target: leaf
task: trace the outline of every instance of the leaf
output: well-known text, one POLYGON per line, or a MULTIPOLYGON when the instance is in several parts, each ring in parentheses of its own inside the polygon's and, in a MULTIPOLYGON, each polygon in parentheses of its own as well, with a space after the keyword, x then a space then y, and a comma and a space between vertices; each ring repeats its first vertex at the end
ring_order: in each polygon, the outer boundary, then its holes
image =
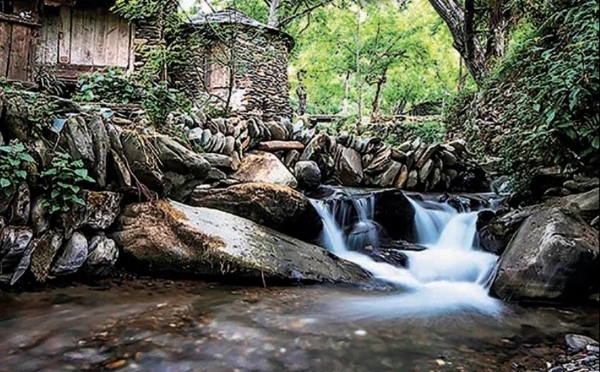
POLYGON ((31 163, 34 163, 35 161, 33 157, 26 153, 24 153, 19 155, 19 158, 23 161, 31 163))
POLYGON ((600 147, 600 140, 599 136, 595 136, 593 140, 592 139, 592 144, 591 144, 594 149, 599 149, 600 147))
POLYGON ((537 103, 533 105, 533 110, 537 112, 539 112, 541 107, 540 104, 537 103))
POLYGON ((16 176, 22 179, 26 179, 27 177, 27 172, 23 170, 17 170, 14 172, 16 176))
POLYGON ((82 206, 86 206, 85 201, 82 199, 78 197, 74 197, 73 200, 74 203, 82 206))
POLYGON ((77 175, 84 179, 87 177, 88 177, 88 170, 86 169, 77 169, 73 172, 77 175))
POLYGON ((11 181, 5 178, 0 178, 0 187, 4 188, 9 186, 11 185, 11 181))

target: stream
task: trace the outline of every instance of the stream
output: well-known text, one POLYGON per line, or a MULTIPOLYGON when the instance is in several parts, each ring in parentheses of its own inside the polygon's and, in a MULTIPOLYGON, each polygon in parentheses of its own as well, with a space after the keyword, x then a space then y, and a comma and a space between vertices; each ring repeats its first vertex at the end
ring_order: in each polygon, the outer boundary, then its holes
POLYGON ((314 200, 314 205, 325 222, 320 244, 335 254, 361 266, 374 276, 374 282, 360 287, 327 285, 280 288, 251 288, 193 281, 123 277, 20 293, 0 293, 0 371, 126 370, 133 371, 489 371, 546 370, 546 363, 561 350, 557 347, 565 333, 579 333, 598 338, 597 308, 528 308, 501 302, 487 295, 497 256, 478 250, 476 227, 477 212, 467 208, 459 212, 447 204, 430 201, 411 200, 415 213, 415 230, 418 243, 427 249, 407 252, 407 268, 376 261, 359 252, 357 248, 377 249, 381 235, 380 227, 373 220, 375 201, 371 195, 353 197, 350 204, 314 200))

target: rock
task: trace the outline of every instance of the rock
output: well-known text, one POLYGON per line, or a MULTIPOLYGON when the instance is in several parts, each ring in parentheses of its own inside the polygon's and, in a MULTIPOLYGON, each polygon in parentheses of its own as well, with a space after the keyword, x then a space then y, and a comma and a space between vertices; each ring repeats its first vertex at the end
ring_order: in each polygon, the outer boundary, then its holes
POLYGON ((236 215, 281 232, 305 240, 311 240, 317 238, 322 229, 322 220, 308 199, 298 191, 281 185, 270 183, 244 183, 224 189, 197 190, 192 195, 189 202, 191 206, 216 209, 236 215))
POLYGON ((14 271, 21 260, 23 255, 27 250, 33 237, 33 233, 31 229, 23 227, 7 226, 0 231, 0 282, 8 283, 12 280, 14 271))
POLYGON ((226 155, 210 153, 206 153, 204 156, 205 160, 213 167, 228 171, 233 170, 238 170, 234 169, 233 162, 231 157, 226 155))
POLYGON ((244 182, 266 182, 279 184, 295 188, 298 186, 297 181, 281 161, 273 154, 266 152, 255 151, 248 154, 243 160, 239 168, 231 177, 244 182))
POLYGON ((266 122, 265 125, 269 130, 271 134, 271 139, 277 141, 282 141, 286 140, 287 136, 287 134, 285 128, 275 122, 266 122))
POLYGON ((96 162, 94 151, 94 142, 88 126, 83 116, 78 115, 67 119, 63 133, 65 137, 70 154, 73 159, 81 159, 88 170, 89 169, 94 169, 96 162))
POLYGON ((365 173, 374 175, 385 171, 390 166, 392 161, 390 157, 391 155, 391 149, 385 147, 377 153, 373 159, 364 170, 365 173))
POLYGON ((576 353, 586 349, 587 345, 594 346, 598 346, 599 342, 587 336, 575 334, 566 334, 565 337, 565 341, 570 351, 576 353))
POLYGON ((27 182, 22 182, 17 188, 12 202, 11 209, 11 217, 10 222, 14 225, 25 225, 28 223, 30 216, 30 191, 27 182))
POLYGON ((99 192, 97 191, 86 191, 83 192, 83 196, 86 203, 86 207, 84 221, 81 227, 88 227, 95 230, 104 230, 109 228, 121 211, 122 194, 106 191, 99 192))
POLYGON ((536 172, 532 177, 530 187, 533 195, 543 195, 546 190, 552 188, 562 188, 563 183, 566 181, 566 177, 561 171, 560 166, 556 166, 552 167, 549 167, 538 170, 536 172))
POLYGON ((113 167, 115 171, 118 185, 122 187, 131 187, 132 183, 131 176, 127 167, 125 158, 115 151, 110 149, 110 151, 113 167))
POLYGON ((404 163, 407 158, 407 154, 399 149, 393 148, 391 150, 390 158, 395 161, 402 163, 404 163))
POLYGON ((50 222, 48 213, 47 209, 43 207, 43 197, 38 197, 33 204, 31 210, 31 219, 35 234, 38 236, 47 230, 50 226, 50 222))
POLYGON ((216 168, 211 168, 206 179, 205 178, 205 182, 210 183, 211 183, 223 180, 227 178, 226 174, 222 171, 216 168))
POLYGON ((415 211, 411 203, 402 191, 397 189, 389 189, 374 193, 375 199, 375 206, 374 221, 381 225, 388 234, 391 239, 402 240, 414 242, 416 238, 414 234, 413 228, 415 211))
POLYGON ((569 203, 573 203, 578 205, 579 210, 582 216, 586 221, 590 221, 600 213, 600 189, 596 188, 585 193, 570 196, 565 199, 565 204, 569 203))
POLYGON ((38 282, 42 283, 46 281, 49 275, 52 263, 56 254, 62 245, 63 240, 63 236, 59 233, 53 230, 49 230, 39 237, 34 239, 31 244, 35 246, 33 250, 30 267, 30 270, 38 282))
POLYGON ((297 150, 290 150, 286 155, 284 159, 284 163, 287 168, 289 169, 293 169, 295 165, 298 161, 300 157, 300 152, 297 150))
POLYGON ((451 152, 444 149, 445 150, 443 150, 439 152, 440 154, 445 167, 451 167, 457 164, 458 161, 455 155, 451 153, 451 152))
POLYGON ((298 181, 300 188, 310 190, 315 189, 319 187, 321 183, 321 172, 316 162, 312 161, 298 161, 294 167, 294 174, 298 181))
POLYGON ((402 165, 399 175, 394 184, 394 187, 401 189, 405 186, 407 181, 409 172, 408 173, 408 168, 406 165, 402 165))
POLYGON ((109 274, 118 259, 119 251, 114 240, 106 237, 104 233, 99 233, 99 234, 91 238, 88 251, 89 251, 87 258, 83 267, 83 271, 86 275, 93 276, 105 276, 109 274))
POLYGON ((415 168, 408 173, 408 178, 406 184, 406 189, 414 189, 419 183, 419 179, 418 172, 415 168))
MULTIPOLYGON (((6 125, 8 138, 16 138, 22 140, 30 139, 31 129, 33 126, 29 123, 30 114, 28 109, 29 106, 21 96, 13 96, 7 100, 3 111, 5 111, 3 125, 6 125)), ((0 109, 2 109, 1 105, 0 109)))
POLYGON ((493 283, 492 292, 502 299, 517 301, 550 302, 576 301, 587 298, 594 281, 592 272, 595 260, 598 256, 598 233, 572 212, 563 208, 548 208, 536 212, 527 218, 511 241, 500 260, 497 274, 493 283))
POLYGON ((167 272, 181 275, 208 276, 230 280, 236 278, 247 283, 266 285, 300 282, 336 282, 355 283, 363 281, 370 277, 356 265, 335 257, 319 247, 292 238, 243 218, 212 209, 191 207, 176 202, 158 201, 159 202, 130 205, 124 211, 122 229, 115 234, 117 242, 129 256, 135 260, 137 269, 143 266, 155 272, 167 272))
POLYGON ((295 141, 269 141, 265 142, 260 142, 258 145, 258 150, 265 151, 274 152, 282 150, 296 150, 301 151, 306 147, 301 142, 295 141))
POLYGON ((122 144, 124 157, 131 171, 140 182, 150 189, 157 192, 162 192, 164 188, 164 180, 158 164, 158 160, 147 144, 145 138, 136 132, 123 130, 119 137, 122 144))
POLYGON ((430 174, 433 169, 433 161, 429 158, 425 163, 420 169, 418 173, 419 173, 419 178, 422 182, 426 182, 430 174))
POLYGON ((210 164, 199 154, 186 148, 169 137, 157 135, 153 138, 161 165, 163 171, 169 171, 192 177, 195 180, 201 181, 205 179, 210 169, 210 164))
POLYGON ((111 146, 109 136, 101 116, 96 115, 91 118, 87 124, 92 138, 93 150, 95 161, 93 165, 90 169, 91 171, 91 175, 95 180, 99 188, 104 188, 106 185, 107 159, 108 152, 111 146))
POLYGON ((386 170, 375 177, 373 181, 373 184, 380 187, 389 187, 393 185, 402 167, 400 163, 393 161, 392 160, 390 166, 386 170))
POLYGON ((315 136, 308 144, 305 148, 301 155, 299 160, 314 160, 314 156, 319 153, 323 152, 327 149, 331 147, 332 139, 325 132, 321 132, 315 136))
POLYGON ((52 265, 50 273, 53 275, 59 276, 72 274, 78 271, 80 267, 84 264, 88 255, 88 242, 85 236, 79 232, 75 232, 65 245, 60 255, 54 264, 52 265))
POLYGON ((433 154, 438 150, 439 146, 440 145, 434 145, 428 147, 416 162, 415 166, 417 169, 421 169, 430 159, 433 154))
POLYGON ((359 186, 362 182, 364 176, 363 173, 361 158, 358 152, 350 148, 343 148, 339 162, 337 165, 337 170, 339 173, 340 182, 346 186, 359 186))

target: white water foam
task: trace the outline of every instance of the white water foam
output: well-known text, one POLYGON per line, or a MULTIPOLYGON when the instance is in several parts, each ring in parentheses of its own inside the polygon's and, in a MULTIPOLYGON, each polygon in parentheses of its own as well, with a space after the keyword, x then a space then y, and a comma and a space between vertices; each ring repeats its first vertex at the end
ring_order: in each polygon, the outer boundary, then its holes
MULTIPOLYGON (((492 254, 479 250, 476 246, 476 232, 477 212, 460 213, 445 203, 423 202, 423 206, 414 200, 409 199, 415 210, 415 230, 418 243, 428 248, 422 251, 406 251, 408 262, 407 268, 396 267, 387 263, 377 262, 362 253, 351 251, 348 247, 348 239, 335 216, 341 211, 324 202, 313 200, 313 204, 323 219, 324 226, 321 242, 324 247, 340 257, 357 264, 372 274, 375 278, 394 285, 403 290, 401 294, 364 299, 345 301, 344 311, 350 311, 362 316, 380 316, 429 315, 463 309, 472 309, 488 314, 498 314, 501 309, 501 302, 489 296, 487 287, 498 257, 492 254)), ((373 224, 374 197, 370 196, 353 200, 353 205, 357 210, 358 224, 373 224)), ((349 212, 342 208, 341 214, 345 220, 349 212)), ((370 233, 368 239, 378 238, 370 233)), ((378 242, 374 241, 371 246, 377 246, 378 242)))

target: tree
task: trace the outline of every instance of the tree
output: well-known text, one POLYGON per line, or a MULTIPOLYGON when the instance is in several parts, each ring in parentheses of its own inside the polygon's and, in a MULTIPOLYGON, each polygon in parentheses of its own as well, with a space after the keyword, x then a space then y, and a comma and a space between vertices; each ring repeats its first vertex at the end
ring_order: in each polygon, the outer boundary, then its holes
POLYGON ((454 40, 453 46, 461 55, 468 70, 479 86, 488 74, 492 63, 504 55, 506 34, 508 30, 508 18, 510 13, 507 6, 507 0, 485 0, 481 6, 476 6, 475 0, 465 0, 464 9, 457 0, 429 0, 432 6, 448 26, 454 40), (477 19, 487 18, 487 30, 483 32, 481 22, 477 19), (482 36, 488 36, 484 47, 482 36))

